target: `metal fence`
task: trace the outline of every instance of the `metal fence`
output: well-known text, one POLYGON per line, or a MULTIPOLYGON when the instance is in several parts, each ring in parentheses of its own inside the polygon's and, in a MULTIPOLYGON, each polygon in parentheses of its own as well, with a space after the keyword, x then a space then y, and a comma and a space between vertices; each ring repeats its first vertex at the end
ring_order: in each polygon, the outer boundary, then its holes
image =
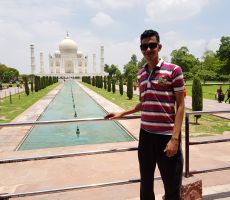
MULTIPOLYGON (((210 140, 199 142, 190 142, 189 137, 189 116, 192 115, 213 114, 216 113, 230 113, 230 109, 229 111, 207 111, 209 112, 202 111, 190 112, 186 112, 185 117, 185 177, 187 178, 191 176, 192 174, 203 173, 214 171, 230 169, 230 166, 222 168, 209 169, 197 171, 189 171, 189 146, 192 145, 207 144, 211 143, 224 142, 230 141, 230 139, 216 140, 210 140)), ((73 190, 79 190, 92 188, 105 187, 115 185, 119 185, 135 183, 140 182, 140 179, 132 179, 128 180, 120 180, 115 182, 111 182, 87 185, 68 187, 54 189, 34 191, 30 192, 16 193, 6 193, 0 194, 0 199, 18 198, 19 197, 40 195, 45 194, 65 192, 73 190)), ((114 153, 130 151, 136 151, 138 147, 132 147, 130 148, 118 148, 101 150, 93 151, 73 153, 61 154, 55 154, 43 156, 35 156, 19 158, 9 159, 4 159, 0 160, 0 164, 10 163, 17 162, 22 162, 36 160, 53 159, 67 157, 80 156, 96 154, 109 153, 114 153)), ((89 118, 87 119, 75 119, 67 120, 45 121, 28 122, 12 123, 0 123, 0 128, 7 127, 21 126, 42 125, 60 124, 77 123, 92 122, 99 121, 103 121, 107 119, 101 118, 89 118)), ((140 116, 127 116, 118 120, 124 120, 140 118, 140 116)), ((162 177, 155 177, 155 179, 159 179, 162 177)))
POLYGON ((203 173, 215 171, 225 170, 230 169, 230 166, 227 167, 207 169, 202 170, 190 171, 189 166, 190 154, 189 149, 190 145, 208 144, 211 143, 227 142, 230 141, 230 138, 226 139, 210 140, 203 141, 197 142, 190 142, 190 137, 189 124, 190 126, 189 117, 191 115, 198 115, 207 114, 226 113, 230 113, 230 110, 224 111, 202 111, 186 112, 185 115, 185 177, 187 178, 191 176, 193 174, 203 173))
MULTIPOLYGON (((78 185, 70 187, 66 187, 54 189, 44 190, 40 190, 28 192, 10 193, 1 193, 0 195, 0 199, 6 199, 22 197, 28 196, 45 195, 43 194, 58 193, 65 192, 75 190, 80 190, 93 188, 106 187, 116 185, 121 185, 135 183, 140 182, 140 179, 136 178, 133 179, 116 181, 112 182, 108 182, 95 184, 83 185, 78 185)), ((53 159, 70 157, 79 156, 91 155, 95 154, 114 153, 124 152, 131 151, 136 151, 138 147, 132 147, 128 148, 118 148, 108 149, 93 151, 88 151, 73 153, 59 154, 55 154, 43 156, 37 156, 25 157, 9 159, 2 159, 0 160, 0 164, 1 164, 30 161, 36 160, 53 159)), ((42 125, 65 124, 91 122, 104 121, 109 119, 99 118, 88 118, 86 119, 77 119, 65 120, 43 121, 30 122, 8 123, 0 123, 0 128, 6 127, 25 126, 42 125)), ((128 116, 120 119, 118 120, 136 119, 141 117, 139 116, 128 116)), ((161 178, 159 177, 155 177, 155 180, 161 178)))

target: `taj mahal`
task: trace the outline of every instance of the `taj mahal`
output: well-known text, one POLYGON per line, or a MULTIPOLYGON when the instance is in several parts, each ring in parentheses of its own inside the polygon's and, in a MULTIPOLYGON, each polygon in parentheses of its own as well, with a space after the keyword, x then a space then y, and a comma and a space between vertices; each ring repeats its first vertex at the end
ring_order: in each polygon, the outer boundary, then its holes
POLYGON ((70 37, 68 33, 67 33, 66 37, 59 43, 59 48, 53 54, 49 54, 48 62, 49 64, 49 72, 45 74, 44 67, 44 57, 42 52, 40 52, 40 72, 36 74, 36 69, 34 51, 34 45, 32 44, 30 45, 31 53, 31 72, 32 74, 41 75, 56 76, 63 77, 70 77, 72 76, 77 77, 88 76, 101 75, 105 75, 104 68, 104 48, 102 45, 100 48, 100 73, 96 72, 96 54, 92 54, 93 62, 92 60, 93 66, 93 71, 89 73, 88 70, 88 55, 84 55, 78 48, 76 42, 72 39, 70 37))

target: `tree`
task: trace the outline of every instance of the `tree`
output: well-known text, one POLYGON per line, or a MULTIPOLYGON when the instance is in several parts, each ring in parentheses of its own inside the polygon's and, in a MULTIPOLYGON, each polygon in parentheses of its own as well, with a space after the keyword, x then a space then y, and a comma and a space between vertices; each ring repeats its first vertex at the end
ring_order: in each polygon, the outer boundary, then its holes
POLYGON ((133 83, 132 76, 130 75, 128 76, 127 85, 127 96, 129 99, 130 101, 133 97, 133 83))
POLYGON ((9 81, 13 82, 18 79, 19 74, 18 70, 17 70, 13 68, 8 68, 10 67, 6 68, 4 72, 3 73, 3 81, 9 83, 7 82, 11 82, 9 81))
POLYGON ((31 85, 30 89, 33 94, 34 88, 34 78, 35 80, 34 75, 32 75, 29 77, 30 81, 30 85, 31 85))
POLYGON ((103 88, 103 77, 101 75, 99 78, 99 88, 103 88))
POLYGON ((0 82, 3 82, 3 75, 7 68, 7 66, 3 64, 0 64, 0 82))
POLYGON ((105 64, 104 71, 108 73, 109 73, 110 76, 113 76, 115 73, 117 69, 118 71, 117 65, 116 67, 113 63, 110 67, 108 64, 105 64))
POLYGON ((46 87, 45 84, 45 77, 43 75, 41 78, 41 89, 44 89, 46 87))
POLYGON ((199 78, 203 80, 203 84, 204 83, 207 81, 211 81, 216 80, 217 76, 217 75, 214 71, 208 70, 204 70, 205 69, 201 70, 198 70, 196 73, 196 74, 199 78))
POLYGON ((31 91, 33 94, 34 89, 33 80, 31 82, 31 91))
POLYGON ((107 87, 107 78, 108 77, 104 76, 104 88, 106 91, 107 87))
MULTIPOLYGON (((196 76, 195 76, 193 80, 192 89, 192 110, 195 111, 202 111, 203 109, 203 98, 202 87, 200 79, 196 76)), ((198 124, 198 119, 202 116, 200 115, 194 115, 194 116, 196 120, 196 124, 198 124)))
POLYGON ((137 57, 134 53, 131 57, 131 58, 130 62, 135 66, 137 66, 138 60, 137 61, 137 57))
POLYGON ((188 72, 194 67, 198 65, 199 66, 200 66, 200 62, 199 61, 194 55, 190 54, 188 48, 184 46, 177 50, 173 50, 171 54, 171 63, 173 63, 181 67, 183 71, 184 72, 188 72))
POLYGON ((108 85, 107 90, 109 92, 111 92, 111 77, 110 76, 106 77, 108 78, 108 83, 107 81, 108 85))
POLYGON ((112 78, 112 91, 114 94, 116 90, 115 85, 115 80, 116 79, 112 78))
POLYGON ((115 72, 115 76, 116 80, 119 80, 120 75, 121 77, 121 72, 118 68, 115 72))
POLYGON ((123 94, 123 78, 124 77, 120 76, 119 81, 119 91, 122 96, 123 94))
MULTIPOLYGON (((52 85, 54 83, 53 80, 51 76, 49 76, 49 85, 52 85)), ((54 81, 55 81, 55 80, 54 79, 54 81)))
POLYGON ((93 75, 92 82, 92 86, 95 86, 96 84, 95 77, 93 75))
POLYGON ((35 92, 38 92, 39 90, 39 83, 38 76, 35 76, 34 81, 35 79, 35 87, 34 88, 35 92))
POLYGON ((146 62, 145 58, 144 57, 140 60, 142 61, 139 61, 137 67, 138 65, 138 69, 141 69, 144 65, 146 62))
POLYGON ((18 80, 19 73, 17 69, 8 67, 5 65, 0 63, 0 82, 7 82, 7 83, 16 81, 17 80, 18 80))
POLYGON ((220 41, 221 43, 218 51, 217 52, 217 56, 220 60, 224 62, 222 68, 222 73, 225 74, 230 74, 230 37, 228 36, 223 36, 220 41))
POLYGON ((28 82, 28 80, 26 76, 23 77, 24 82, 25 92, 27 96, 28 96, 30 92, 28 82))
POLYGON ((201 64, 201 69, 203 70, 207 70, 220 74, 224 63, 218 58, 217 54, 212 51, 206 51, 203 55, 202 57, 203 61, 201 64))

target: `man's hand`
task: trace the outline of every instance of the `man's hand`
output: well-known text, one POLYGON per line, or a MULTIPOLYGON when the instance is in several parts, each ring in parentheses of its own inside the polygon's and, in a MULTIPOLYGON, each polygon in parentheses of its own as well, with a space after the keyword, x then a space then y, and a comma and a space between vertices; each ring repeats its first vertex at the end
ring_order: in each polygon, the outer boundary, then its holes
POLYGON ((103 118, 108 119, 114 119, 121 118, 123 116, 122 113, 110 113, 108 114, 103 118))
POLYGON ((166 155, 169 157, 173 157, 175 154, 176 156, 176 154, 178 150, 179 143, 178 139, 172 138, 171 139, 167 144, 165 150, 164 148, 164 152, 166 152, 166 155))

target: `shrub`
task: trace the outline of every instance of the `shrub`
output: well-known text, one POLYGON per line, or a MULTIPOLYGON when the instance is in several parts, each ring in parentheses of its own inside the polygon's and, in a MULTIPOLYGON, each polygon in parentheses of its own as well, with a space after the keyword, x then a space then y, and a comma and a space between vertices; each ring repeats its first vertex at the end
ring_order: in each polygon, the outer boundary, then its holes
POLYGON ((130 101, 133 97, 133 83, 132 76, 130 75, 128 76, 127 85, 127 96, 129 99, 130 101))
POLYGON ((119 82, 119 91, 122 96, 123 94, 123 79, 120 75, 119 82))
POLYGON ((112 91, 114 94, 116 90, 115 85, 115 81, 113 77, 112 82, 112 91))
MULTIPOLYGON (((195 111, 202 111, 203 109, 203 98, 202 87, 200 79, 196 76, 195 76, 193 80, 192 89, 192 110, 195 111)), ((194 116, 196 119, 196 124, 198 123, 198 119, 202 116, 200 115, 194 115, 194 116)))
POLYGON ((24 81, 25 91, 26 95, 28 96, 30 92, 29 88, 28 81, 27 77, 24 77, 24 81))
POLYGON ((107 91, 110 92, 111 92, 111 78, 112 77, 108 76, 108 87, 107 91))

